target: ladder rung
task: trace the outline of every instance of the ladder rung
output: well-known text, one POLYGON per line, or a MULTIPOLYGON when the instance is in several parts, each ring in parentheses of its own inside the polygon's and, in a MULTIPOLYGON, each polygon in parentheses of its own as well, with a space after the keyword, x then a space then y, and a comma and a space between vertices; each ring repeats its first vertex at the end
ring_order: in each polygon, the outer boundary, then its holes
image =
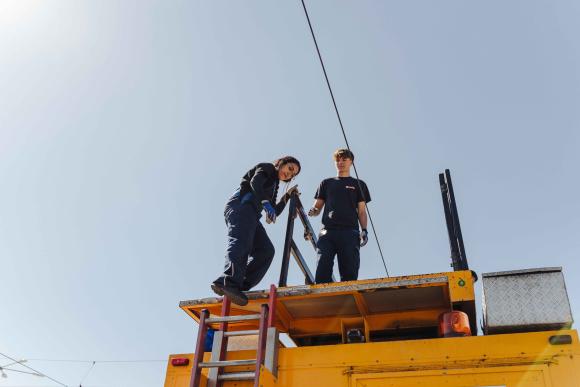
POLYGON ((237 360, 217 361, 203 362, 199 364, 199 367, 208 368, 226 367, 231 366, 240 366, 255 365, 256 363, 256 359, 250 359, 248 360, 237 360))
POLYGON ((242 321, 251 320, 257 320, 261 318, 260 314, 253 314, 251 315, 244 315, 230 316, 226 316, 214 317, 206 319, 206 323, 230 322, 242 321))
POLYGON ((251 380, 255 378, 255 373, 253 372, 240 372, 236 373, 227 373, 218 375, 218 380, 251 380))
POLYGON ((237 336, 257 335, 259 334, 259 330, 242 330, 240 331, 228 331, 224 332, 224 333, 226 337, 237 336))

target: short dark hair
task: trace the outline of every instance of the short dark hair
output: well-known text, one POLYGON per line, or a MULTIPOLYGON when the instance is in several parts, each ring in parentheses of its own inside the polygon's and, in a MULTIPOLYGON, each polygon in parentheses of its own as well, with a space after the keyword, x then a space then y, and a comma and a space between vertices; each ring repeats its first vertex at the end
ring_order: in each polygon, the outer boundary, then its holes
POLYGON ((301 170, 301 165, 299 161, 295 157, 291 156, 284 156, 274 161, 274 165, 277 169, 284 165, 289 163, 293 163, 297 165, 298 166, 298 170, 295 176, 299 174, 301 170))
POLYGON ((333 157, 335 161, 341 158, 345 158, 350 159, 353 161, 354 161, 354 154, 348 149, 341 148, 343 149, 338 149, 334 152, 333 157))

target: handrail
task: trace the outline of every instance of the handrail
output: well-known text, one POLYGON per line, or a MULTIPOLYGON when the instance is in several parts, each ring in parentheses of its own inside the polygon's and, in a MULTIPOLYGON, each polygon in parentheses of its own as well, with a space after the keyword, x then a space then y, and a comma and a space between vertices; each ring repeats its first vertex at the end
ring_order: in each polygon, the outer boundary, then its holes
POLYGON ((310 222, 303 206, 297 195, 296 195, 296 210, 299 217, 305 229, 304 232, 304 239, 310 241, 316 251, 317 248, 317 242, 318 242, 316 234, 310 222))
POLYGON ((289 202, 289 212, 285 238, 280 276, 278 286, 283 287, 287 286, 287 278, 290 259, 290 255, 293 256, 305 277, 305 283, 309 285, 315 283, 315 279, 298 247, 293 239, 294 223, 297 216, 300 220, 304 228, 304 237, 306 241, 308 239, 316 252, 317 246, 317 236, 309 220, 303 205, 299 198, 299 192, 296 191, 292 193, 289 202))

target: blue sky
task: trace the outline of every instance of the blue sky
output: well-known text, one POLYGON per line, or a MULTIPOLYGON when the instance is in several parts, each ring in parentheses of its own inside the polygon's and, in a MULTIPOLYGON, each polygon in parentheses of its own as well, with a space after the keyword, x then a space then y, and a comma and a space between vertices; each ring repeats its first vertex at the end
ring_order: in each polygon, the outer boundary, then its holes
MULTIPOLYGON (((0 1, 0 247, 2 307, 0 350, 68 385, 79 385, 91 364, 48 360, 165 360, 170 353, 192 352, 197 327, 177 306, 179 301, 211 295, 208 284, 221 272, 225 240, 223 205, 245 171, 255 164, 290 153, 300 159, 304 168, 297 180, 305 203, 309 204, 320 179, 334 175, 331 152, 344 145, 299 1, 4 1, 0 1)), ((580 138, 580 25, 580 5, 574 1, 438 1, 319 1, 307 3, 361 178, 367 182, 373 199, 370 207, 391 275, 438 272, 449 270, 449 251, 437 176, 444 168, 451 168, 470 267, 479 273, 546 266, 563 266, 573 311, 580 312, 580 263, 580 181, 578 177, 580 138)), ((161 386, 165 364, 159 361, 143 363, 97 363, 82 386, 161 386)), ((374 239, 362 250, 361 279, 385 275, 374 239)), ((273 265, 260 287, 278 281, 284 222, 266 228, 278 250, 273 265)), ((0 386, 57 386, 46 379, 10 373, 0 386)), ((315 256, 306 243, 299 242, 313 269, 315 256)), ((298 269, 292 266, 289 283, 303 283, 298 269)))

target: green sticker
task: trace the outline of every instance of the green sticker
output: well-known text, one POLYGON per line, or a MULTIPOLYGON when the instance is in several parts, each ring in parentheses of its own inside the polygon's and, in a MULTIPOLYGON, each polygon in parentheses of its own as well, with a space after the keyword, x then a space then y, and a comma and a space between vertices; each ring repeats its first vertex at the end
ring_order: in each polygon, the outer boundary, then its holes
POLYGON ((465 281, 462 279, 460 279, 458 283, 459 286, 461 287, 465 286, 465 281))

